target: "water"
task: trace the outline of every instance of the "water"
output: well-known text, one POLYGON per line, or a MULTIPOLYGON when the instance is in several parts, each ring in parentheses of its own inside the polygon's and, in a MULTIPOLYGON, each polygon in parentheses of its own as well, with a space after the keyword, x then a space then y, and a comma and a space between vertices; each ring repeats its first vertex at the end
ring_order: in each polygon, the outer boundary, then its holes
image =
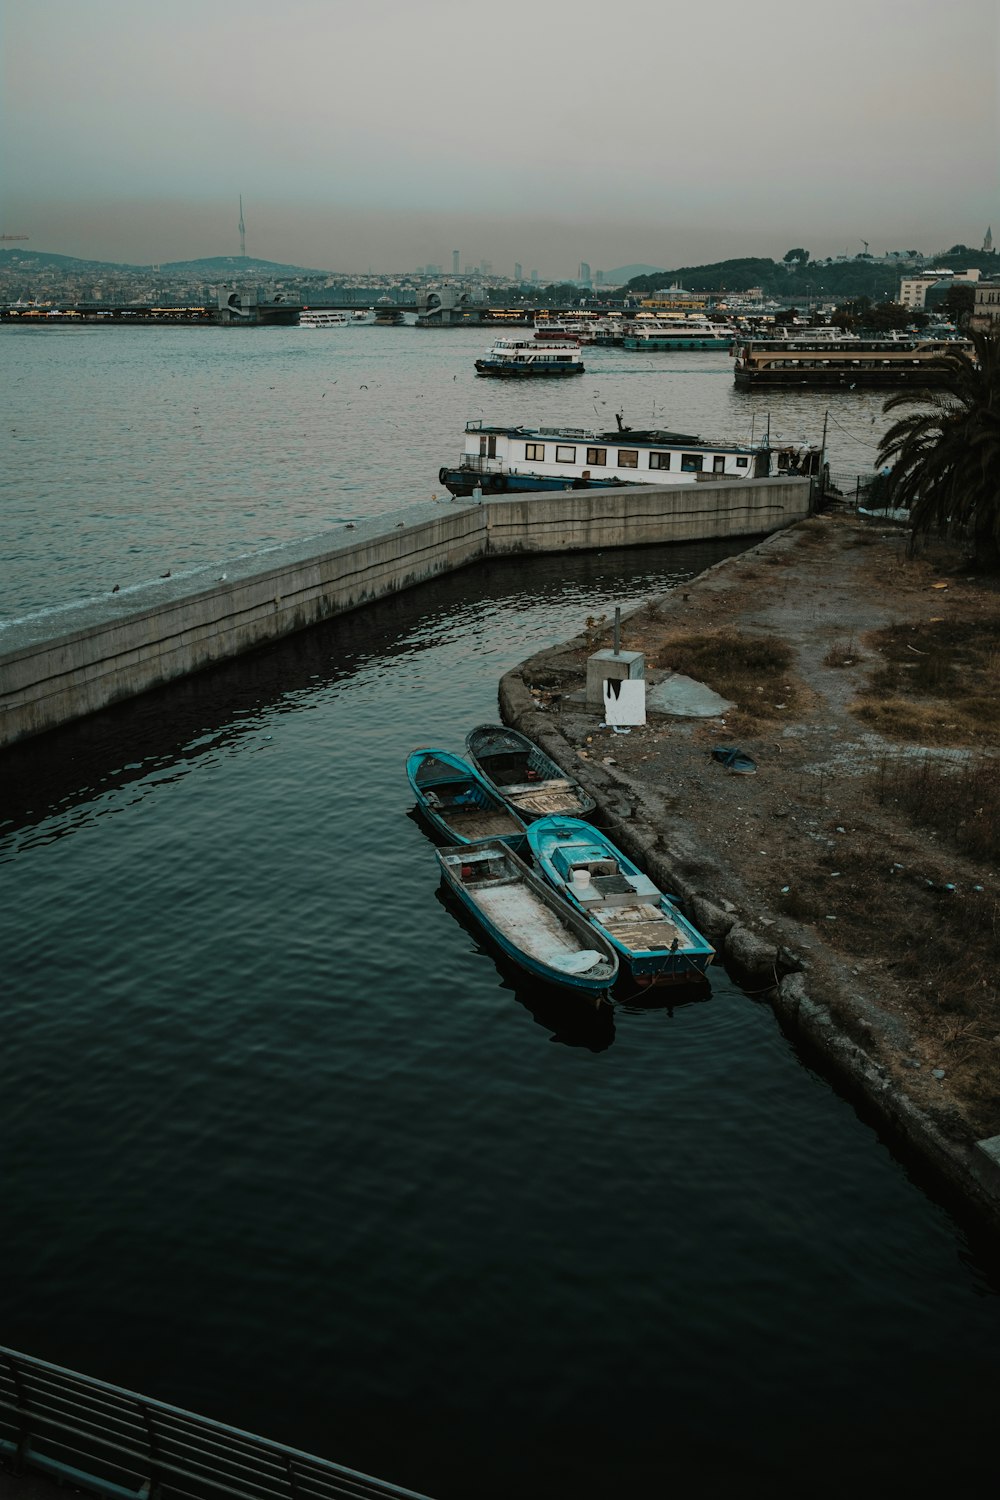
POLYGON ((733 440, 759 438, 769 429, 775 443, 820 443, 826 414, 831 466, 838 475, 870 472, 884 421, 879 393, 740 392, 734 389, 730 356, 715 351, 645 354, 594 347, 585 350, 586 374, 528 389, 475 376, 474 361, 491 342, 489 332, 353 326, 331 331, 288 329, 20 329, 0 326, 0 355, 5 373, 4 463, 0 471, 0 534, 3 550, 0 619, 190 569, 264 546, 337 528, 347 520, 446 495, 437 477, 441 465, 458 460, 468 419, 614 428, 617 410, 631 426, 659 426, 733 440))
MULTIPOLYGON (((658 1489, 692 1474, 705 1495, 774 1482, 832 1495, 845 1483, 947 1479, 953 1491, 983 1476, 995 1402, 1000 1305, 993 1259, 783 1036, 772 1015, 717 972, 708 1002, 668 1007, 619 1006, 608 1027, 547 1001, 505 971, 440 897, 431 842, 411 813, 402 760, 418 742, 460 747, 468 726, 495 718, 498 676, 533 650, 576 633, 588 615, 645 598, 714 562, 726 549, 701 547, 495 564, 412 592, 18 749, 3 758, 0 893, 5 919, 0 1124, 6 1170, 0 1289, 2 1341, 440 1497, 598 1496, 658 1489)), ((346 511, 344 492, 313 497, 297 462, 238 422, 257 387, 280 383, 293 335, 183 333, 193 382, 235 426, 225 504, 210 513, 182 484, 188 437, 161 431, 135 513, 136 568, 150 565, 156 526, 192 555, 246 542, 235 509, 253 489, 263 541, 292 523, 274 496, 286 463, 308 527, 346 511), (226 345, 244 392, 237 400, 217 366, 226 345)), ((117 448, 86 424, 89 361, 125 339, 132 375, 115 389, 136 420, 182 349, 165 330, 110 331, 66 344, 48 331, 16 354, 26 382, 47 393, 45 463, 19 489, 25 520, 14 549, 42 545, 29 517, 60 518, 45 605, 79 589, 80 453, 89 432, 112 460, 117 448)), ((403 369, 381 354, 412 444, 420 431, 400 392, 435 391, 459 346, 447 335, 351 329, 366 344, 395 339, 403 369)), ((314 439, 371 455, 370 487, 353 473, 355 514, 398 502, 374 424, 346 434, 334 423, 314 439)), ((436 410, 447 455, 458 446, 454 420, 436 410)), ((287 374, 286 408, 309 397, 287 374)), ((363 357, 328 345, 309 360, 363 357)), ((309 435, 301 459, 321 473, 309 435)))

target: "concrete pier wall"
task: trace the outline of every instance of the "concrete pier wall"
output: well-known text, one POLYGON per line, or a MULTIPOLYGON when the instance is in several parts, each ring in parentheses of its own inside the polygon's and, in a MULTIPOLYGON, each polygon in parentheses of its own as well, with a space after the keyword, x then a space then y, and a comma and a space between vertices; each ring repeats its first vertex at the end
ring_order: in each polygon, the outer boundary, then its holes
POLYGON ((587 550, 762 534, 790 524, 809 512, 809 481, 784 479, 590 492, 561 492, 529 498, 420 505, 331 533, 237 558, 217 567, 158 580, 0 625, 0 749, 304 628, 492 555, 587 550))

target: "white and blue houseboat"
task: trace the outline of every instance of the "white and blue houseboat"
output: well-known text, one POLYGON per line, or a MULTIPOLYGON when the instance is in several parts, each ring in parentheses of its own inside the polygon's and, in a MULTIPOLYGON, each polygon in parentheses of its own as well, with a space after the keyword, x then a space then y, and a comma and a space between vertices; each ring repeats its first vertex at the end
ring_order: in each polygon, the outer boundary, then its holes
POLYGON ((575 343, 540 342, 531 337, 501 337, 496 339, 487 357, 475 361, 476 375, 510 378, 562 377, 584 373, 585 368, 580 356, 579 346, 575 343))
POLYGON ((819 449, 773 449, 767 441, 745 444, 708 441, 696 436, 664 431, 633 431, 624 426, 615 432, 593 432, 578 428, 493 426, 476 419, 465 423, 465 448, 457 465, 440 468, 439 480, 455 497, 469 497, 477 490, 486 495, 567 489, 595 489, 637 484, 689 484, 704 480, 735 480, 818 473, 819 449))
POLYGON ((730 348, 736 335, 732 327, 722 323, 714 323, 704 316, 679 314, 674 316, 646 318, 640 314, 626 329, 623 339, 623 347, 628 350, 657 351, 680 350, 725 350, 730 348))

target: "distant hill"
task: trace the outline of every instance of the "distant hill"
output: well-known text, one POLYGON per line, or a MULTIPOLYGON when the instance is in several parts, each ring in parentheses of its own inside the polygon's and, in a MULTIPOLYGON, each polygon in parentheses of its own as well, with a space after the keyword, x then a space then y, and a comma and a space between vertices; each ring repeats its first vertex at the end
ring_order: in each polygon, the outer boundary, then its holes
POLYGON ((253 258, 237 256, 218 256, 164 264, 159 267, 162 272, 206 277, 210 279, 226 278, 234 279, 250 275, 296 277, 328 276, 332 274, 329 270, 311 269, 253 258))
MULTIPOLYGON (((199 277, 211 280, 232 280, 248 277, 300 277, 329 276, 331 272, 276 263, 251 257, 219 256, 159 265, 159 273, 199 277)), ((111 275, 150 273, 152 266, 105 262, 32 250, 0 247, 0 270, 11 269, 26 272, 56 272, 68 274, 111 275)))
POLYGON ((14 269, 26 271, 52 271, 70 274, 118 273, 144 269, 117 263, 110 263, 17 248, 0 248, 0 269, 14 269))
POLYGON ((604 279, 616 283, 623 283, 642 276, 664 276, 668 274, 664 269, 648 265, 636 264, 613 269, 604 273, 604 279))

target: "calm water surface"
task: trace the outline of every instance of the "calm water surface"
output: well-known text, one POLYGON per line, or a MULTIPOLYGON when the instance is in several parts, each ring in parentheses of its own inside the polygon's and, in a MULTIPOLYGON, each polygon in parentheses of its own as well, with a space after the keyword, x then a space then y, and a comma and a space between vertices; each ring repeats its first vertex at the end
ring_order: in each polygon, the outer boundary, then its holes
MULTIPOLYGON (((449 1499, 659 1493, 683 1476, 707 1495, 774 1486, 816 1494, 931 1477, 959 1492, 984 1475, 996 1396, 1000 1301, 991 1257, 783 1038, 772 1015, 717 972, 710 1000, 667 1009, 621 1005, 603 1027, 511 978, 440 897, 431 842, 411 813, 402 760, 417 742, 459 747, 469 726, 495 717, 498 676, 533 650, 577 632, 587 615, 643 599, 717 560, 718 547, 493 565, 411 593, 46 738, 4 757, 0 845, 5 1043, 0 1059, 0 1131, 6 1167, 0 1341, 449 1499)), ((399 453, 420 449, 422 495, 458 444, 466 411, 442 388, 469 336, 357 329, 358 350, 293 343, 293 334, 124 331, 12 340, 22 383, 37 393, 38 464, 21 448, 8 581, 18 608, 53 605, 87 589, 85 561, 130 536, 137 576, 155 576, 155 543, 191 563, 245 541, 295 534, 415 498, 385 455, 381 420, 350 419, 362 392, 325 424, 306 410, 308 381, 281 368, 326 360, 364 361, 393 389, 399 453), (171 377, 211 408, 206 470, 190 467, 195 439, 165 414, 147 464, 114 424, 160 397, 180 417, 171 377), (91 415, 77 385, 96 359, 113 390, 91 415), (431 442, 411 408, 423 390, 431 442), (44 588, 22 564, 45 557, 44 588), (296 445, 286 418, 302 402, 296 445)), ((716 431, 690 387, 714 385, 702 367, 677 389, 672 425, 716 431)))
POLYGON ((5 462, 0 468, 1 619, 200 566, 277 541, 296 539, 445 493, 437 478, 441 465, 458 460, 467 419, 614 428, 617 410, 628 423, 744 441, 769 429, 776 443, 820 442, 826 413, 831 464, 838 475, 870 471, 883 420, 878 392, 744 394, 734 389, 730 356, 713 351, 646 354, 589 347, 583 377, 524 388, 475 376, 474 363, 493 337, 484 331, 349 326, 332 332, 291 329, 0 329, 5 462))

